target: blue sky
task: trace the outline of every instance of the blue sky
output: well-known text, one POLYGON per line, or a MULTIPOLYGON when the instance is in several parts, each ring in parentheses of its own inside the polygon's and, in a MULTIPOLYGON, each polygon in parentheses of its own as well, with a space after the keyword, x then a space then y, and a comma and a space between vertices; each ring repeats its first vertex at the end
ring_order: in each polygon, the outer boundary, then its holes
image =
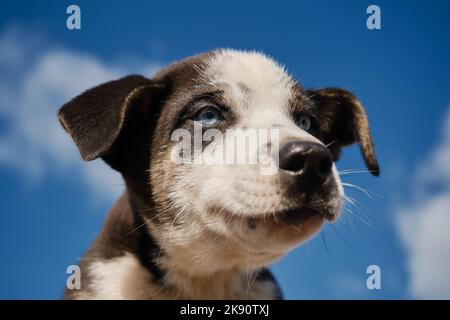
MULTIPOLYGON (((0 298, 60 298, 65 285, 67 265, 74 264, 99 232, 106 214, 123 188, 120 178, 99 161, 83 163, 70 140, 58 125, 56 113, 61 104, 90 86, 134 72, 149 76, 162 66, 190 55, 221 47, 261 50, 283 63, 304 85, 313 87, 340 86, 351 90, 362 100, 368 112, 382 171, 380 179, 364 174, 344 175, 342 180, 363 187, 377 194, 370 199, 358 190, 347 188, 347 194, 358 201, 358 207, 348 205, 341 220, 325 227, 321 235, 291 253, 272 267, 286 296, 291 299, 396 298, 450 298, 450 160, 450 3, 446 1, 222 1, 130 1, 30 1, 0 2, 0 13, 0 298), (80 5, 82 14, 82 30, 70 31, 66 28, 66 7, 71 4, 80 5), (368 290, 366 286, 366 267, 372 264, 380 265, 382 275, 382 290, 368 290), (375 3, 381 7, 382 30, 366 29, 366 7, 375 3)), ((359 151, 353 146, 345 150, 339 169, 364 168, 359 151)))

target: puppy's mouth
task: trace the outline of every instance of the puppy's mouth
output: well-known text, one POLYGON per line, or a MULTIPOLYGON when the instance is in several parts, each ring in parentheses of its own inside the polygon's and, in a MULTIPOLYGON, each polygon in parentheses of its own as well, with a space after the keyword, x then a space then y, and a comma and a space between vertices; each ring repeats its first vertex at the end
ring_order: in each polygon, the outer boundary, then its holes
MULTIPOLYGON (((335 221, 335 215, 332 210, 325 207, 312 207, 300 206, 294 208, 281 210, 271 213, 270 216, 276 221, 280 221, 280 220, 289 225, 298 225, 304 223, 309 219, 316 216, 318 217, 322 217, 328 221, 335 221)), ((252 217, 248 218, 248 228, 255 229, 258 220, 265 219, 265 217, 252 217)))
POLYGON ((303 223, 310 218, 314 216, 322 216, 329 221, 333 220, 334 214, 329 210, 323 208, 301 207, 281 211, 274 214, 280 217, 283 221, 290 225, 295 225, 303 223))
POLYGON ((320 205, 318 206, 297 206, 292 208, 276 210, 275 211, 259 214, 253 214, 245 216, 234 213, 227 210, 214 208, 212 211, 217 213, 224 214, 231 218, 242 219, 246 220, 247 224, 250 229, 255 229, 258 224, 270 222, 274 222, 277 224, 282 223, 294 226, 303 224, 312 218, 322 218, 328 221, 334 221, 337 219, 337 215, 332 208, 325 205, 320 205))

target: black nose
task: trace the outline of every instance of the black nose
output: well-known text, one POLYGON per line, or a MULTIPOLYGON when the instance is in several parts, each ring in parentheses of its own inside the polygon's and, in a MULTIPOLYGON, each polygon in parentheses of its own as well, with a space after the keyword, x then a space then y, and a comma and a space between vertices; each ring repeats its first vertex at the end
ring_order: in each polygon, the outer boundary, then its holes
POLYGON ((323 184, 332 171, 333 160, 330 151, 319 143, 294 141, 287 144, 280 149, 279 156, 279 168, 288 172, 293 175, 298 176, 300 182, 307 184, 310 186, 319 186, 323 184))

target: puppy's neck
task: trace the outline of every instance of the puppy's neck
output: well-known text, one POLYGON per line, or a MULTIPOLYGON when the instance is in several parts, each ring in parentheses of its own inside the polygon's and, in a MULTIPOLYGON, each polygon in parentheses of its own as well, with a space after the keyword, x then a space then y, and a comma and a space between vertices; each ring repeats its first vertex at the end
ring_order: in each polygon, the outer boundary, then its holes
POLYGON ((195 276, 186 274, 182 271, 168 270, 164 277, 164 287, 166 292, 178 299, 240 299, 251 298, 251 287, 250 274, 248 283, 246 283, 244 275, 236 271, 231 271, 217 272, 211 275, 195 276))
MULTIPOLYGON (((138 228, 138 234, 134 237, 138 241, 136 254, 142 264, 151 274, 154 280, 152 287, 155 292, 155 285, 159 287, 157 291, 160 298, 175 299, 261 299, 276 298, 277 289, 272 281, 261 281, 261 271, 266 272, 260 268, 245 269, 239 268, 229 268, 223 269, 217 268, 225 252, 221 252, 217 257, 212 256, 204 257, 198 256, 181 248, 174 247, 162 249, 158 244, 162 242, 159 234, 148 225, 142 228, 145 223, 141 215, 141 210, 151 210, 148 203, 144 203, 139 197, 130 195, 129 199, 134 221, 134 229, 138 228), (201 265, 214 266, 214 259, 216 264, 215 269, 210 272, 199 270, 201 265)), ((205 243, 200 237, 198 246, 205 247, 205 243)), ((237 248, 229 248, 231 252, 237 248)), ((205 235, 206 239, 212 235, 205 235)))

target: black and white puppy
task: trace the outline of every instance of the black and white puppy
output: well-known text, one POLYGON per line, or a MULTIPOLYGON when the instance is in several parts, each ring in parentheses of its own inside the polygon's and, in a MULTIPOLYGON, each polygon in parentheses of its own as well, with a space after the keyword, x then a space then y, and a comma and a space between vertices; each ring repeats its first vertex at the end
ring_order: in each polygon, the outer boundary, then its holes
MULTIPOLYGON (((64 105, 59 112, 60 122, 76 143, 84 160, 100 158, 123 175, 127 189, 110 212, 102 232, 81 262, 81 290, 66 290, 66 299, 271 299, 281 298, 280 290, 266 267, 318 232, 325 222, 337 220, 343 201, 343 188, 334 163, 339 157, 342 146, 359 143, 367 168, 377 176, 379 170, 365 110, 359 100, 347 91, 336 88, 306 90, 278 64, 263 54, 231 50, 218 50, 189 58, 171 65, 161 71, 152 79, 133 75, 92 88, 64 105), (227 162, 176 161, 176 156, 191 160, 212 155, 220 146, 218 136, 243 135, 250 130, 278 132, 246 151, 250 158, 264 148, 271 151, 271 160, 277 169, 270 174, 261 174, 262 162, 245 163, 227 162), (203 139, 200 144, 192 143, 189 150, 180 149, 180 139, 174 139, 174 132, 194 133, 196 126, 201 126, 201 138, 211 129, 218 134, 215 138, 203 139)), ((233 148, 231 154, 241 152, 233 148)))

